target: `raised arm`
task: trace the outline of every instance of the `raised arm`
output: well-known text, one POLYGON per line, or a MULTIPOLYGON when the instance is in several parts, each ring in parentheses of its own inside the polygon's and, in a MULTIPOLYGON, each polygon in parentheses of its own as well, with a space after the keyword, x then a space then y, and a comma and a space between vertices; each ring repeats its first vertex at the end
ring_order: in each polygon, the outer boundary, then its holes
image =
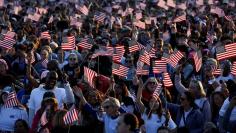
POLYGON ((188 90, 188 89, 184 87, 184 86, 181 82, 181 76, 180 71, 182 66, 178 66, 176 69, 175 79, 175 83, 174 83, 177 90, 180 94, 181 94, 188 90))
POLYGON ((145 109, 145 107, 141 100, 142 98, 143 83, 142 79, 140 78, 138 81, 137 76, 135 76, 134 80, 137 80, 132 82, 134 82, 138 83, 138 90, 137 95, 136 102, 139 108, 141 113, 143 113, 145 109))

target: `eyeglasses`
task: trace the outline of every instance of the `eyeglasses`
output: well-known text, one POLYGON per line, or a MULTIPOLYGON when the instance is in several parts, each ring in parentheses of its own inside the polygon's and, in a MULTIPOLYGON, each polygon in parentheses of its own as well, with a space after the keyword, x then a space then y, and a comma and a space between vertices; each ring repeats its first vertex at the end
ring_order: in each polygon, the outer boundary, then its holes
POLYGON ((105 109, 108 109, 110 106, 111 105, 107 105, 102 107, 105 109))
POLYGON ((71 58, 68 60, 74 61, 77 59, 75 58, 71 58))
POLYGON ((155 82, 148 82, 148 84, 156 85, 155 84, 157 83, 155 82))

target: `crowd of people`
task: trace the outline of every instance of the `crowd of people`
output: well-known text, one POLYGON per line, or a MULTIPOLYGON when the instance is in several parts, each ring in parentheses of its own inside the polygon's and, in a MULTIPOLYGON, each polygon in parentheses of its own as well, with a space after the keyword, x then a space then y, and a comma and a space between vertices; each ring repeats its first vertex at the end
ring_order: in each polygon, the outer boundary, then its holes
POLYGON ((236 55, 235 44, 236 38, 236 13, 235 0, 4 0, 0 0, 0 133, 67 133, 71 132, 104 133, 236 133, 236 55))

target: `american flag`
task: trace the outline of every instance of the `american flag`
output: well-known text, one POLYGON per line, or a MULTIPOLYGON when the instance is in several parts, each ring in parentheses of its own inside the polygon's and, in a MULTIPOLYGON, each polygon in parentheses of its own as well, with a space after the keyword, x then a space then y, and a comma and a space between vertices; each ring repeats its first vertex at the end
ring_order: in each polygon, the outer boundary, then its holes
POLYGON ((40 38, 45 39, 51 40, 51 35, 50 37, 49 31, 43 31, 45 32, 41 32, 40 37, 40 38))
POLYGON ((44 59, 41 63, 43 67, 47 68, 48 60, 49 59, 44 59))
POLYGON ((64 50, 73 50, 75 47, 75 37, 73 36, 67 36, 69 37, 65 37, 62 39, 63 41, 61 45, 61 48, 64 50))
POLYGON ((139 20, 139 21, 133 23, 134 25, 142 29, 145 29, 145 22, 143 22, 139 20))
POLYGON ((169 59, 170 63, 171 66, 175 68, 177 65, 180 59, 181 59, 185 56, 178 50, 176 51, 171 55, 169 59))
POLYGON ((165 87, 169 87, 173 86, 173 84, 170 78, 170 75, 167 73, 163 73, 163 82, 165 87))
POLYGON ((94 19, 98 21, 99 22, 103 23, 105 18, 106 18, 106 14, 101 12, 96 12, 94 16, 94 19))
POLYGON ((137 20, 140 20, 142 17, 142 12, 137 12, 135 15, 137 20))
POLYGON ((4 33, 5 36, 11 37, 9 38, 14 38, 16 34, 16 33, 11 31, 7 31, 5 35, 4 33))
POLYGON ((236 62, 233 62, 233 65, 231 71, 231 75, 232 73, 235 77, 236 75, 236 62))
POLYGON ((156 57, 155 53, 156 53, 155 47, 154 49, 151 45, 147 45, 145 49, 149 54, 151 58, 155 58, 156 57))
POLYGON ((41 17, 41 15, 36 13, 32 15, 30 13, 27 18, 32 20, 38 22, 41 17))
POLYGON ((144 63, 140 61, 138 61, 137 64, 136 74, 139 75, 148 75, 149 74, 149 70, 147 70, 143 69, 144 63))
POLYGON ((85 49, 91 49, 93 45, 89 42, 89 39, 91 38, 86 37, 82 39, 77 45, 78 46, 85 49))
POLYGON ((226 16, 224 18, 228 21, 233 21, 233 19, 231 15, 226 16))
POLYGON ((148 65, 150 65, 150 57, 147 51, 143 50, 142 50, 140 54, 139 60, 144 63, 148 65))
POLYGON ((219 68, 214 70, 213 69, 213 74, 216 75, 221 75, 221 69, 219 68))
POLYGON ((206 37, 207 41, 206 39, 206 42, 213 43, 214 41, 214 36, 209 33, 208 33, 206 37))
POLYGON ((129 51, 130 53, 135 52, 139 50, 139 46, 137 42, 135 41, 130 41, 129 44, 129 51))
POLYGON ((204 4, 203 0, 196 0, 196 4, 200 6, 204 4))
POLYGON ((46 115, 46 111, 44 111, 40 119, 40 123, 42 127, 43 126, 47 124, 48 122, 46 115))
POLYGON ((165 9, 166 10, 168 10, 168 6, 167 8, 166 3, 164 0, 159 0, 158 4, 157 2, 157 6, 158 6, 165 9))
POLYGON ((158 99, 159 96, 162 90, 162 84, 160 83, 158 83, 156 88, 152 96, 154 99, 158 99))
POLYGON ((113 56, 113 51, 106 50, 100 49, 96 51, 95 51, 91 58, 92 58, 92 59, 97 57, 98 56, 113 56))
POLYGON ((176 17, 173 21, 177 23, 177 22, 181 22, 186 20, 186 15, 183 15, 176 17))
POLYGON ((126 67, 119 64, 113 62, 112 69, 112 74, 118 75, 119 76, 126 77, 128 73, 129 68, 126 67))
POLYGON ((200 51, 196 52, 194 52, 193 57, 196 71, 197 72, 201 69, 202 63, 202 56, 200 51))
POLYGON ((176 5, 173 0, 167 0, 167 6, 169 6, 175 8, 176 6, 176 5))
POLYGON ((125 51, 124 46, 118 46, 116 47, 107 47, 107 50, 112 52, 113 54, 113 61, 118 62, 120 62, 123 55, 125 51))
POLYGON ((77 9, 82 13, 87 16, 89 12, 89 10, 85 5, 81 6, 77 6, 76 4, 77 9))
POLYGON ((75 108, 73 109, 72 109, 66 113, 64 117, 63 118, 64 123, 67 125, 71 124, 76 121, 79 120, 78 113, 78 112, 75 108))
POLYGON ((167 70, 167 64, 165 60, 157 60, 152 62, 154 63, 153 66, 153 72, 156 73, 160 73, 168 71, 167 70))
POLYGON ((0 47, 3 47, 7 49, 11 49, 16 42, 15 40, 8 36, 1 34, 0 35, 0 47))
POLYGON ((10 108, 18 105, 18 100, 16 94, 16 93, 17 92, 13 91, 9 93, 5 104, 4 105, 5 108, 10 108))
POLYGON ((88 82, 88 83, 91 87, 95 88, 93 81, 94 78, 97 77, 97 73, 94 71, 86 67, 84 67, 84 80, 88 82))
POLYGON ((231 43, 233 44, 228 44, 224 46, 220 46, 216 48, 217 55, 216 53, 217 60, 221 60, 229 58, 234 57, 236 56, 236 46, 235 48, 236 44, 236 43, 231 43))
POLYGON ((144 47, 141 43, 137 42, 138 45, 140 50, 145 49, 145 45, 144 47))

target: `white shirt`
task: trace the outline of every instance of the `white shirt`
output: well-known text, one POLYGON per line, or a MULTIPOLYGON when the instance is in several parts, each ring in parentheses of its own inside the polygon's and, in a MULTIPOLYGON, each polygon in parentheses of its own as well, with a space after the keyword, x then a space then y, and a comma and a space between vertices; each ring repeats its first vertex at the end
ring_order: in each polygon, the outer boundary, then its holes
POLYGON ((184 119, 183 116, 181 118, 179 125, 179 127, 184 127, 185 125, 184 120, 185 117, 185 121, 187 117, 192 110, 194 108, 192 108, 188 111, 184 111, 184 119))
MULTIPOLYGON (((225 100, 219 112, 219 115, 223 117, 225 113, 229 106, 230 102, 229 103, 229 98, 225 99, 225 100)), ((232 111, 230 117, 230 121, 235 121, 236 119, 236 106, 235 106, 232 111)))
MULTIPOLYGON (((163 126, 165 123, 166 119, 164 115, 163 114, 160 118, 157 114, 152 114, 150 118, 149 119, 146 113, 143 113, 142 116, 143 121, 144 119, 144 124, 146 132, 147 133, 156 133, 159 127, 163 126)), ((176 125, 172 119, 170 118, 169 122, 168 123, 168 128, 173 129, 177 128, 176 127, 176 125)))
POLYGON ((56 87, 52 90, 47 90, 43 88, 43 85, 40 85, 39 87, 32 90, 29 101, 28 100, 28 105, 29 109, 31 109, 35 110, 35 114, 39 108, 40 110, 42 99, 43 101, 43 97, 44 93, 50 91, 54 93, 58 103, 60 109, 63 109, 63 103, 65 103, 66 99, 65 101, 66 96, 65 89, 63 88, 58 88, 56 87))
POLYGON ((119 117, 118 117, 114 119, 113 119, 105 113, 102 113, 104 114, 100 117, 99 115, 98 118, 99 120, 103 122, 104 122, 105 130, 104 128, 105 132, 106 133, 116 133, 117 132, 116 128, 118 123, 119 117))
POLYGON ((0 109, 0 130, 5 131, 14 131, 14 129, 15 121, 19 119, 23 119, 24 120, 28 123, 28 115, 25 109, 17 107, 7 108, 5 108, 1 106, 0 109))

